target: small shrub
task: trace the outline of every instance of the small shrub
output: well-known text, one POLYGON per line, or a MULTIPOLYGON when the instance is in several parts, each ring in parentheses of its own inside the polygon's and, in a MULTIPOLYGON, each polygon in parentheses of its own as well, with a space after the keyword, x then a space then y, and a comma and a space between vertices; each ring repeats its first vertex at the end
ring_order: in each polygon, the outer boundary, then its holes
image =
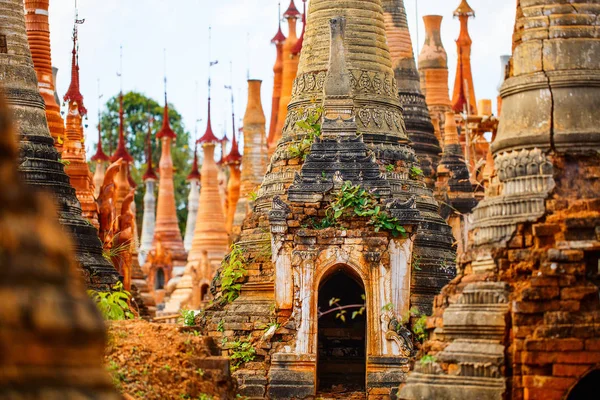
POLYGON ((231 353, 230 357, 231 363, 231 370, 234 371, 238 369, 243 363, 249 362, 254 360, 256 353, 256 351, 252 344, 249 340, 238 340, 233 342, 230 348, 231 353))
POLYGON ((183 324, 184 326, 188 326, 188 327, 197 325, 196 324, 195 320, 196 314, 194 310, 181 309, 180 314, 179 320, 184 323, 183 324))
POLYGON ((113 286, 113 291, 109 292, 100 292, 93 290, 88 290, 87 293, 95 302, 105 320, 122 320, 134 318, 134 315, 130 308, 128 302, 131 297, 131 294, 123 288, 123 284, 119 282, 113 286))
POLYGON ((421 168, 414 166, 413 165, 410 169, 409 174, 410 178, 414 180, 419 179, 417 178, 423 175, 423 171, 421 168))
POLYGON ((246 262, 242 248, 236 244, 231 245, 231 251, 227 257, 223 260, 222 269, 220 276, 222 294, 224 303, 231 303, 239 296, 241 289, 241 285, 240 281, 245 277, 247 272, 244 266, 246 262))
POLYGON ((258 197, 258 193, 255 191, 253 191, 248 194, 248 199, 253 202, 255 202, 256 201, 258 197))
POLYGON ((437 358, 435 356, 431 355, 426 355, 421 358, 420 363, 423 365, 432 363, 437 362, 437 358))
POLYGON ((300 158, 305 160, 310 151, 311 148, 316 139, 321 136, 321 124, 320 122, 323 109, 321 108, 317 108, 308 115, 306 119, 296 122, 296 126, 306 132, 306 136, 301 141, 290 146, 288 150, 289 155, 293 158, 300 158))

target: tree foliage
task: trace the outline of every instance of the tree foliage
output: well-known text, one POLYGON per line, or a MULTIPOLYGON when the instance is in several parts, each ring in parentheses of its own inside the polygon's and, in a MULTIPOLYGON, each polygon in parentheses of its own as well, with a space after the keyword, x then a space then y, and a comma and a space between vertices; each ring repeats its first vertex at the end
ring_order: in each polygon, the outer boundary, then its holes
MULTIPOLYGON (((132 175, 138 186, 135 197, 135 202, 137 210, 137 220, 140 227, 143 213, 143 201, 144 191, 142 178, 146 167, 146 138, 148 130, 148 122, 150 115, 154 120, 152 127, 152 151, 153 165, 158 172, 161 145, 160 140, 156 138, 156 134, 160 131, 163 121, 164 106, 140 93, 134 92, 128 92, 123 96, 124 119, 124 128, 128 149, 135 161, 131 169, 132 175)), ((187 175, 189 174, 193 157, 193 150, 189 147, 190 135, 185 129, 181 116, 173 105, 169 103, 169 118, 172 128, 177 135, 175 142, 172 147, 172 155, 174 167, 174 179, 175 197, 180 230, 184 233, 187 216, 187 198, 189 190, 186 180, 187 175)), ((112 154, 116 148, 118 142, 119 128, 119 96, 117 95, 108 100, 104 110, 101 114, 100 123, 103 135, 103 147, 107 154, 112 154)))

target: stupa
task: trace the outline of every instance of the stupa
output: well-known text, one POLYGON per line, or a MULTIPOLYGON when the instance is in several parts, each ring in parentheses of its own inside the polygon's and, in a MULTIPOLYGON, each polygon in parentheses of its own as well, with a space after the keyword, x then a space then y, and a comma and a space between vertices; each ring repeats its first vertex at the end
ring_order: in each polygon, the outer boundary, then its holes
POLYGON ((155 185, 158 177, 153 167, 152 156, 152 118, 148 119, 148 131, 146 141, 147 150, 146 151, 146 170, 143 176, 143 181, 145 185, 145 191, 143 201, 144 207, 143 212, 141 236, 139 251, 139 262, 142 266, 145 262, 148 254, 152 248, 154 237, 156 218, 156 208, 155 185))
POLYGON ((102 246, 98 238, 98 231, 82 217, 82 211, 73 188, 69 183, 69 177, 65 174, 47 125, 44 101, 39 92, 26 33, 24 7, 22 0, 1 0, 0 5, 0 35, 6 45, 0 53, 0 73, 3 77, 2 82, 3 90, 17 126, 20 140, 20 159, 19 163, 22 179, 33 188, 52 193, 58 206, 59 220, 73 240, 76 259, 89 287, 98 289, 107 290, 119 279, 115 269, 102 255, 102 246))
POLYGON ((563 3, 553 0, 517 2, 517 18, 510 72, 501 89, 502 115, 498 132, 492 147, 496 173, 486 191, 485 198, 475 210, 471 247, 462 261, 462 274, 443 290, 434 313, 436 330, 424 347, 431 362, 417 363, 400 395, 400 399, 446 398, 477 399, 566 399, 593 398, 597 390, 600 356, 597 333, 600 328, 598 228, 600 215, 598 178, 600 123, 596 110, 600 101, 599 41, 595 22, 600 12, 600 5, 593 1, 583 1, 564 7, 563 3))
POLYGON ((94 196, 96 199, 99 197, 101 188, 104 181, 106 166, 110 159, 108 155, 103 151, 102 140, 102 133, 100 120, 101 120, 100 112, 98 112, 98 124, 97 128, 98 132, 98 140, 96 149, 96 153, 89 159, 96 164, 93 178, 94 186, 94 196))
POLYGON ((87 162, 85 143, 85 137, 82 123, 82 119, 87 116, 87 110, 84 105, 83 98, 80 90, 79 71, 79 64, 78 21, 76 16, 73 32, 73 43, 71 73, 71 80, 70 85, 64 97, 68 110, 61 157, 66 164, 65 171, 69 177, 71 185, 75 188, 77 197, 81 205, 83 217, 89 221, 97 228, 99 227, 98 216, 98 208, 94 195, 94 181, 87 162))
POLYGON ((453 276, 454 258, 451 229, 437 213, 438 206, 419 172, 417 158, 405 130, 395 78, 385 36, 383 9, 379 0, 355 1, 312 0, 309 5, 303 49, 282 136, 258 193, 253 211, 246 220, 240 238, 220 271, 230 271, 229 260, 243 258, 244 275, 239 294, 218 275, 214 285, 214 307, 207 310, 209 334, 220 337, 217 322, 227 331, 235 328, 235 338, 257 337, 256 344, 262 350, 252 364, 260 368, 242 366, 236 373, 242 394, 253 397, 304 398, 337 384, 350 384, 355 390, 391 395, 404 378, 412 352, 409 342, 390 331, 392 326, 399 327, 396 316, 413 307, 429 313, 436 293, 453 276), (401 222, 407 233, 396 237, 385 229, 377 231, 366 216, 346 215, 340 225, 326 221, 332 201, 344 191, 359 191, 365 189, 361 196, 376 196, 381 208, 371 214, 401 222), (328 300, 338 297, 345 304, 366 304, 366 309, 351 323, 349 312, 345 330, 331 313, 321 322, 319 315, 332 307, 328 300), (275 320, 283 329, 268 325, 275 320), (345 341, 350 336, 357 337, 356 342, 345 341))
POLYGON ((198 211, 200 191, 200 187, 201 175, 199 171, 198 160, 198 156, 197 143, 194 149, 194 156, 191 170, 186 179, 190 186, 190 191, 188 197, 188 213, 186 225, 186 230, 184 238, 184 246, 186 251, 190 252, 193 240, 194 232, 198 211))
POLYGON ((281 29, 281 5, 279 2, 278 15, 278 31, 271 41, 276 46, 276 61, 273 68, 274 75, 273 88, 271 111, 271 115, 267 142, 270 148, 274 148, 276 145, 275 134, 277 126, 280 105, 283 76, 283 45, 286 39, 286 38, 281 29))
POLYGON ((247 106, 243 121, 244 149, 242 159, 243 168, 241 174, 241 178, 240 197, 238 202, 233 224, 234 228, 232 232, 234 239, 241 231, 243 222, 251 210, 253 202, 266 171, 268 161, 267 158, 267 144, 265 138, 265 125, 266 121, 263 109, 260 95, 262 82, 259 80, 248 80, 248 97, 247 106))
POLYGON ((64 141, 64 132, 65 128, 64 121, 61 115, 59 101, 55 94, 55 86, 51 55, 50 33, 49 20, 49 4, 50 0, 25 0, 25 17, 27 34, 33 62, 37 77, 39 91, 44 101, 46 110, 46 116, 50 133, 54 140, 54 144, 60 154, 64 141))
POLYGON ((233 136, 231 150, 223 162, 229 167, 229 175, 227 193, 227 201, 226 228, 229 233, 232 233, 235 214, 237 209, 237 204, 239 200, 240 196, 241 174, 242 156, 239 151, 237 136, 234 132, 233 136))
POLYGON ((471 51, 472 41, 469 34, 468 27, 468 22, 469 18, 474 17, 475 13, 466 0, 461 0, 461 4, 454 12, 454 16, 459 19, 461 27, 458 39, 456 40, 458 57, 457 66, 457 70, 453 92, 452 103, 453 110, 457 113, 462 113, 468 105, 468 114, 473 115, 478 115, 476 99, 471 67, 471 51))
POLYGON ((433 189, 436 178, 436 169, 440 160, 441 150, 439 141, 434 132, 434 127, 431 121, 425 98, 421 91, 420 78, 415 62, 411 39, 403 0, 383 0, 385 28, 395 76, 399 91, 400 101, 404 111, 403 116, 409 138, 413 143, 413 147, 416 152, 428 186, 433 189))

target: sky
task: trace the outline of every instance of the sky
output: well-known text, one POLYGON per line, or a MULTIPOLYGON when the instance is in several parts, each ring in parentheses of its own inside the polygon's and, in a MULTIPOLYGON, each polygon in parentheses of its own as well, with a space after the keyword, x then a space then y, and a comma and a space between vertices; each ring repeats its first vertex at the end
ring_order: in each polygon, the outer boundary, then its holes
MULTIPOLYGON (((77 0, 79 19, 86 19, 79 27, 79 54, 81 89, 89 115, 89 126, 86 130, 86 147, 93 153, 97 136, 96 127, 98 106, 119 92, 121 81, 117 74, 120 69, 120 46, 123 46, 122 83, 123 91, 136 90, 163 103, 163 77, 166 71, 168 82, 168 99, 182 115, 186 129, 194 136, 195 126, 201 137, 206 127, 206 106, 209 57, 220 62, 212 68, 212 119, 214 132, 221 134, 225 128, 231 138, 231 91, 224 86, 233 86, 237 129, 241 125, 247 97, 247 77, 263 80, 262 100, 267 122, 270 116, 275 48, 270 41, 277 31, 278 13, 277 0, 77 0), (212 39, 209 47, 209 26, 212 27, 212 39)), ((468 0, 477 15, 470 22, 470 32, 473 40, 472 67, 477 99, 490 98, 496 103, 497 89, 501 76, 500 55, 510 54, 515 12, 515 0, 468 0)), ((442 39, 448 55, 450 74, 450 91, 453 87, 457 54, 455 42, 459 31, 459 22, 451 15, 461 0, 405 0, 414 49, 417 54, 424 40, 423 15, 443 15, 442 39)), ((49 5, 53 65, 59 68, 57 90, 61 99, 69 84, 75 0, 52 0, 49 5)), ((289 4, 289 0, 282 0, 283 11, 289 4)), ((295 0, 297 8, 301 10, 302 0, 295 0)), ((284 32, 287 36, 287 24, 283 24, 284 32)))

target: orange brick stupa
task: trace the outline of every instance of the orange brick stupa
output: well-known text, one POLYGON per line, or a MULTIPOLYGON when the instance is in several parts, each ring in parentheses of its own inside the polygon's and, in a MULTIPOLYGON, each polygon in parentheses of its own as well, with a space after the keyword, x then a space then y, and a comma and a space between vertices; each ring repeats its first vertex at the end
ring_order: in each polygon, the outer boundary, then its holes
POLYGON ((161 140, 162 145, 161 156, 159 164, 159 186, 157 202, 156 221, 154 233, 154 245, 160 240, 164 249, 170 252, 174 263, 180 265, 186 264, 187 255, 185 250, 181 233, 179 227, 176 209, 173 176, 173 162, 171 152, 172 141, 177 137, 170 125, 168 110, 167 95, 165 90, 165 101, 162 127, 156 138, 161 140))
POLYGON ((283 74, 283 45, 286 39, 286 38, 281 29, 281 22, 280 18, 281 12, 279 3, 279 10, 278 14, 279 24, 278 32, 271 41, 276 47, 276 61, 273 68, 274 76, 273 90, 271 114, 268 137, 267 142, 270 148, 275 146, 274 141, 278 120, 283 74))
POLYGON ((239 153, 238 142, 235 133, 233 135, 232 146, 230 152, 224 160, 229 169, 229 178, 227 190, 227 200, 228 204, 227 208, 226 223, 227 231, 232 234, 233 225, 238 201, 240 197, 240 180, 242 155, 239 153))
POLYGON ((104 181, 106 166, 110 159, 108 155, 107 156, 103 150, 102 143, 102 134, 100 120, 100 112, 98 112, 98 140, 96 152, 91 158, 91 161, 96 163, 96 166, 93 179, 95 189, 94 190, 94 197, 97 199, 99 196, 102 185, 104 181))
POLYGON ((80 88, 78 56, 77 20, 73 32, 73 42, 71 76, 71 82, 68 90, 64 97, 64 101, 68 103, 68 113, 66 119, 65 139, 63 143, 62 158, 66 164, 65 171, 70 179, 71 185, 75 188, 77 197, 81 205, 83 217, 89 221, 97 228, 99 227, 98 214, 98 207, 94 195, 94 185, 87 161, 85 148, 84 133, 81 119, 88 114, 84 104, 80 88))
POLYGON ((474 10, 469 5, 466 0, 462 0, 460 6, 454 11, 454 16, 459 18, 461 27, 459 36, 456 41, 458 56, 457 69, 453 93, 452 104, 454 112, 459 113, 463 112, 468 103, 470 115, 477 115, 477 106, 471 68, 471 50, 472 42, 468 30, 468 19, 475 16, 474 10))
POLYGON ((39 91, 44 101, 46 108, 46 115, 51 136, 53 137, 57 151, 61 152, 64 139, 64 122, 60 112, 60 107, 55 97, 55 86, 53 78, 50 38, 49 19, 49 0, 25 0, 25 17, 27 34, 37 78, 39 91))
POLYGON ((298 41, 297 30, 297 19, 301 16, 295 5, 293 0, 291 0, 290 5, 284 14, 288 22, 289 33, 283 44, 282 50, 283 64, 281 93, 279 103, 279 109, 277 119, 277 123, 275 131, 269 143, 269 157, 273 154, 278 143, 281 138, 287 115, 287 107, 291 99, 294 82, 298 70, 299 54, 292 54, 298 41))
POLYGON ((445 115, 446 112, 452 111, 452 104, 449 97, 447 54, 443 46, 441 38, 441 28, 442 16, 434 15, 423 16, 426 32, 425 43, 419 55, 419 70, 421 82, 421 88, 425 95, 431 118, 438 121, 441 125, 440 129, 444 127, 445 115))
POLYGON ((117 210, 121 210, 121 206, 125 198, 130 192, 131 188, 135 187, 135 184, 130 177, 130 164, 134 162, 133 158, 128 151, 126 145, 124 127, 123 93, 122 94, 122 89, 119 95, 119 135, 117 148, 113 154, 110 160, 113 163, 120 159, 122 160, 122 164, 117 176, 115 177, 116 195, 116 201, 115 206, 117 210))
MULTIPOLYGON (((247 106, 243 121, 244 149, 242 160, 243 168, 241 174, 241 181, 240 198, 238 202, 234 220, 234 227, 241 227, 244 220, 250 211, 252 206, 250 197, 255 197, 259 187, 266 172, 268 162, 267 157, 267 147, 265 139, 265 126, 266 120, 261 101, 261 86, 262 82, 259 80, 248 80, 248 97, 247 106)), ((234 228, 233 232, 235 237, 238 232, 234 228)))

